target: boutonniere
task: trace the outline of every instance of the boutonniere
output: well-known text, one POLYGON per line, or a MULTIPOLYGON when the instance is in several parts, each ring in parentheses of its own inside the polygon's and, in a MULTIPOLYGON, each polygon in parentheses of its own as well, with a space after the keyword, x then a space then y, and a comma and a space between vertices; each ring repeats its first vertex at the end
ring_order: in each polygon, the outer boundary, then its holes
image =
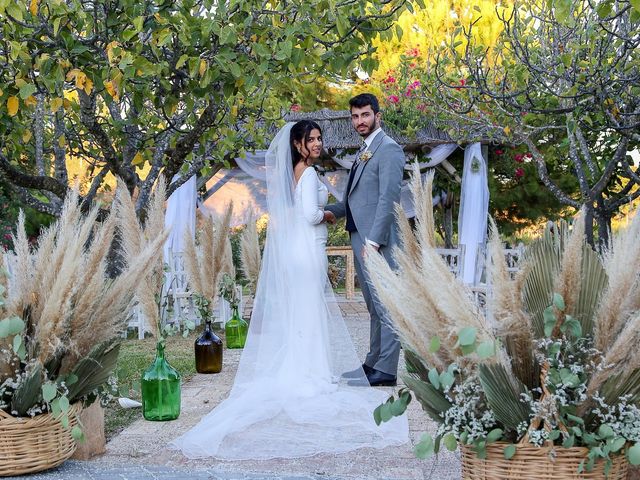
POLYGON ((359 160, 360 162, 364 163, 371 159, 372 155, 373 155, 371 151, 367 150, 360 155, 359 160))

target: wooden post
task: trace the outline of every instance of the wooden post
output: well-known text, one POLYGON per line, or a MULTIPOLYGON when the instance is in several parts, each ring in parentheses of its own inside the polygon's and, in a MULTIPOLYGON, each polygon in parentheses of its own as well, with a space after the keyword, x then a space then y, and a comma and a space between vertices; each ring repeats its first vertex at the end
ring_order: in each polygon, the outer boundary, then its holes
POLYGON ((350 246, 329 246, 326 248, 327 256, 346 256, 346 263, 345 284, 346 290, 345 297, 350 300, 353 299, 355 292, 355 268, 353 252, 350 246))

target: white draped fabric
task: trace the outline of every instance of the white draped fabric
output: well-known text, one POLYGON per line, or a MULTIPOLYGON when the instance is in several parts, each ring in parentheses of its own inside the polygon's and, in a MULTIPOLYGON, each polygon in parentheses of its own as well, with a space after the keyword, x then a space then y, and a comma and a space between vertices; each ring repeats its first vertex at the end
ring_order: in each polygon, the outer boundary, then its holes
MULTIPOLYGON (((266 212, 265 151, 258 151, 254 153, 247 153, 244 158, 236 158, 237 169, 229 169, 220 170, 207 184, 208 190, 214 193, 205 201, 204 206, 208 210, 221 214, 230 200, 234 201, 234 216, 232 220, 232 226, 240 225, 246 222, 246 210, 250 209, 259 216, 266 212)), ((353 162, 355 155, 348 154, 334 157, 335 162, 344 169, 319 173, 320 180, 334 197, 341 201, 348 179, 348 172, 353 162)), ((421 169, 434 167, 444 162, 449 155, 459 147, 456 143, 437 145, 430 152, 428 161, 419 163, 421 169)), ((409 218, 414 217, 414 209, 409 187, 405 182, 401 191, 401 203, 409 218)), ((434 195, 434 206, 444 199, 443 194, 434 195)), ((410 170, 413 166, 408 162, 405 169, 410 170)))
MULTIPOLYGON (((170 229, 170 234, 164 246, 163 252, 164 262, 170 264, 173 260, 171 253, 176 254, 184 252, 184 241, 186 232, 190 231, 192 235, 195 235, 195 222, 197 193, 196 180, 196 176, 193 176, 171 194, 167 202, 167 206, 165 214, 165 229, 170 229)), ((170 285, 173 280, 172 278, 166 278, 166 285, 170 285)), ((181 176, 178 174, 173 177, 172 182, 176 181, 181 176)))
POLYGON ((463 271, 462 278, 465 284, 476 284, 480 279, 481 269, 477 268, 478 262, 478 254, 484 247, 487 234, 487 223, 489 196, 486 161, 482 155, 480 143, 470 144, 465 150, 463 173, 461 189, 461 198, 458 223, 458 241, 460 246, 464 245, 463 271))

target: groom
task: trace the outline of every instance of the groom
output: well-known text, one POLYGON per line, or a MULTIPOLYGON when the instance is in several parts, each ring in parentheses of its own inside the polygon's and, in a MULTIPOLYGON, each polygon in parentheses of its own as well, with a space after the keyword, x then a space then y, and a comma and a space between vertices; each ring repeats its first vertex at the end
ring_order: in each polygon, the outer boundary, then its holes
MULTIPOLYGON (((398 243, 397 226, 394 213, 394 204, 400 202, 400 194, 405 158, 402 148, 380 128, 381 116, 378 100, 373 94, 363 93, 349 100, 352 125, 362 138, 363 143, 350 170, 349 178, 343 201, 325 207, 337 217, 346 217, 346 229, 350 234, 356 269, 371 321, 370 338, 370 350, 362 366, 371 386, 396 386, 400 344, 392 326, 388 313, 373 290, 364 263, 364 243, 371 244, 387 261, 391 266, 395 266, 391 254, 392 247, 398 243)), ((358 370, 342 375, 347 378, 357 378, 358 370)))

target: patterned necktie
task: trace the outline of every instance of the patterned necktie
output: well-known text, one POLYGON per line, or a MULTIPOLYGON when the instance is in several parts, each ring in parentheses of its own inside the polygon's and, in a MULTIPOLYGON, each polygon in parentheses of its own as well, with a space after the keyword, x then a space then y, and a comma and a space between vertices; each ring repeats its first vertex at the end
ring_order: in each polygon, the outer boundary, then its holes
POLYGON ((356 153, 354 161, 352 166, 352 170, 355 170, 359 165, 360 161, 360 157, 364 152, 367 148, 367 144, 363 141, 357 153, 356 153))

